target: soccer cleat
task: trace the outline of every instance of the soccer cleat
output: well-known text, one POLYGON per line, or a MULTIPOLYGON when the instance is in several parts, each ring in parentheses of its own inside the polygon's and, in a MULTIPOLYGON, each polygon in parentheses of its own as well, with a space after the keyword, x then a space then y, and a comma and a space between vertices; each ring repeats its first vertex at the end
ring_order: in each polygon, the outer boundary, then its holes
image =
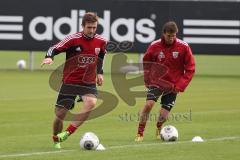
POLYGON ((143 141, 143 135, 137 134, 135 140, 135 142, 139 142, 143 141))
POLYGON ((64 132, 58 134, 57 136, 59 140, 59 142, 63 142, 64 141, 69 137, 70 133, 68 131, 64 131, 64 132))
POLYGON ((61 149, 61 147, 60 142, 54 142, 54 148, 57 149, 61 149))
POLYGON ((160 134, 161 128, 157 128, 156 131, 156 139, 160 140, 161 139, 161 135, 160 134))

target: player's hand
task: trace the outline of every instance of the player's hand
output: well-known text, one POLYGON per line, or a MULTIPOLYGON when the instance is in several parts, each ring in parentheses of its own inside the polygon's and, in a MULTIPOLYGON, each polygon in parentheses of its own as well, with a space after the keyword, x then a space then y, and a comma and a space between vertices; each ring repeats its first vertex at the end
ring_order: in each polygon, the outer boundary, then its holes
POLYGON ((102 74, 97 74, 97 82, 98 86, 102 86, 104 79, 102 74))
POLYGON ((42 68, 43 66, 43 65, 47 64, 51 65, 53 62, 52 58, 46 58, 42 61, 41 66, 42 68))

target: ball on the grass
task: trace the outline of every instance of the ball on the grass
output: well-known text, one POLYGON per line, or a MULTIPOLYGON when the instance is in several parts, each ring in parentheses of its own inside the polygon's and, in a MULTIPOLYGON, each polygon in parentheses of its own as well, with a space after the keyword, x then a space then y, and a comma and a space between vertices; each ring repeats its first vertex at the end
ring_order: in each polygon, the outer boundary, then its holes
POLYGON ((80 142, 80 146, 82 149, 91 150, 95 150, 99 144, 99 139, 96 134, 95 134, 92 132, 87 132, 81 137, 80 142))
POLYGON ((161 139, 164 141, 177 141, 178 137, 178 131, 175 127, 171 125, 166 125, 168 126, 163 127, 160 132, 161 139))
POLYGON ((16 66, 17 64, 18 69, 25 69, 26 67, 26 61, 22 59, 20 60, 18 60, 16 66))

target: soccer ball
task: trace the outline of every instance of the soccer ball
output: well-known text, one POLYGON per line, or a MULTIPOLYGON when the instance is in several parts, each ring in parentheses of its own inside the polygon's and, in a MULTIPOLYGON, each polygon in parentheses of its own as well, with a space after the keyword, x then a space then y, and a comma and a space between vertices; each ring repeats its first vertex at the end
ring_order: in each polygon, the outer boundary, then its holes
POLYGON ((22 60, 18 60, 16 66, 17 64, 18 69, 25 69, 26 67, 26 61, 21 59, 22 60))
POLYGON ((178 132, 177 130, 174 126, 170 125, 166 125, 168 126, 163 127, 160 132, 161 138, 163 141, 176 141, 178 138, 178 132))
POLYGON ((80 142, 80 146, 82 149, 91 150, 95 150, 99 144, 99 138, 92 132, 87 132, 81 137, 80 142))

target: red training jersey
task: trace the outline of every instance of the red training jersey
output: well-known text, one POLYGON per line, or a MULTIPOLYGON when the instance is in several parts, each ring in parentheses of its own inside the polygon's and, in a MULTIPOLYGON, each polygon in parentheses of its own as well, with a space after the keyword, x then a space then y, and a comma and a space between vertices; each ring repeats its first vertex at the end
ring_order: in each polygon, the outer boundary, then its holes
POLYGON ((195 63, 193 55, 191 50, 188 44, 180 39, 176 38, 172 45, 166 45, 163 37, 160 39, 155 41, 150 45, 145 54, 143 59, 144 67, 144 79, 147 86, 152 83, 164 86, 166 84, 170 84, 171 87, 175 87, 179 91, 183 92, 190 82, 194 74, 195 70, 195 63))
MULTIPOLYGON (((92 84, 96 83, 96 79, 97 69, 98 71, 101 75, 102 65, 101 66, 100 71, 98 67, 99 61, 102 61, 106 53, 106 49, 107 41, 101 36, 97 34, 92 38, 86 37, 82 32, 78 32, 76 33, 68 36, 64 39, 55 45, 49 48, 46 57, 50 57, 53 58, 53 56, 58 54, 62 52, 66 52, 66 59, 63 72, 63 77, 62 79, 63 83, 68 84, 92 84)), ((102 64, 102 62, 99 63, 102 64)))

